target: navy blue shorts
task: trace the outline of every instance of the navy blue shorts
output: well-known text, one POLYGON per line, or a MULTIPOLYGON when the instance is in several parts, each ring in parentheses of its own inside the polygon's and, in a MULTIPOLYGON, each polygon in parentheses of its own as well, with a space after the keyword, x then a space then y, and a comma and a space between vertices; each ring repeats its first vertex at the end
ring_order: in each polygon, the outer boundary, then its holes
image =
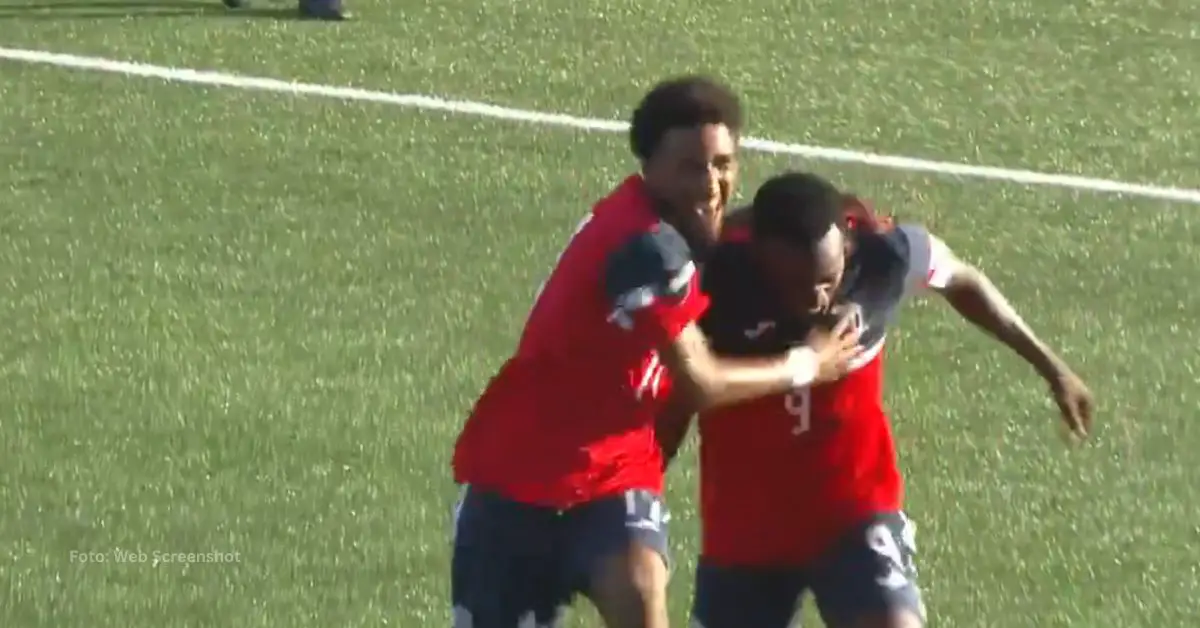
POLYGON ((625 552, 633 541, 652 548, 668 560, 667 512, 659 495, 638 489, 562 511, 519 503, 493 493, 467 488, 457 509, 451 576, 451 593, 455 628, 517 628, 527 626, 552 628, 558 625, 562 614, 577 593, 586 595, 600 560, 615 553, 625 552))
POLYGON ((907 610, 924 620, 924 607, 916 580, 914 528, 903 513, 885 513, 867 521, 845 537, 826 557, 808 568, 716 566, 701 559, 697 569, 693 610, 693 627, 698 628, 789 628, 798 612, 802 596, 807 591, 812 591, 823 621, 828 625, 845 625, 868 615, 907 610))

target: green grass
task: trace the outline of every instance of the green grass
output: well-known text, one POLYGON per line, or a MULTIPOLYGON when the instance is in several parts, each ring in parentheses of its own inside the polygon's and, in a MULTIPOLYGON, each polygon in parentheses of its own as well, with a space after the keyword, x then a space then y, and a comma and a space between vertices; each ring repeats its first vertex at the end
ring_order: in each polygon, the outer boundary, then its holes
MULTIPOLYGON (((623 138, 370 105, 179 85, 0 62, 0 585, 0 624, 7 627, 422 626, 448 623, 449 448, 467 407, 512 345, 535 287, 586 206, 631 168, 623 138), (237 551, 240 561, 221 564, 117 563, 114 548, 155 552, 237 551), (74 561, 72 552, 103 552, 104 563, 74 561)), ((833 146, 1199 187, 1200 8, 1180 0, 874 1, 774 3, 476 1, 354 3, 359 22, 336 25, 226 15, 208 3, 0 2, 0 44, 478 100, 585 115, 620 117, 653 79, 675 71, 716 68, 746 95, 755 135, 833 146)), ((1197 333, 1190 324, 1200 310, 1200 216, 1193 206, 750 155, 743 191, 784 166, 813 168, 932 228, 990 272, 1031 320, 1084 374, 1099 396, 1101 424, 1094 447, 1068 452, 1057 442, 1048 398, 1029 370, 930 302, 910 308, 894 341, 889 386, 933 625, 1015 627, 1190 626, 1200 585, 1193 553, 1200 531, 1197 333)), ((671 475, 678 573, 672 588, 675 622, 685 626, 695 545, 694 472, 690 458, 671 475)))

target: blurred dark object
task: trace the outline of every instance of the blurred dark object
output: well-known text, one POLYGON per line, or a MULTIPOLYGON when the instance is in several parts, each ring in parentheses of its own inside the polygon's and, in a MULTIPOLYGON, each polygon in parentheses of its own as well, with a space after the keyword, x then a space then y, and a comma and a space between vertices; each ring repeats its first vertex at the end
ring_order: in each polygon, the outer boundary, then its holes
MULTIPOLYGON (((343 11, 340 0, 299 0, 298 9, 299 14, 302 18, 326 21, 342 21, 348 19, 347 14, 343 11)), ((246 0, 222 0, 225 7, 232 9, 242 9, 248 4, 246 0)))
POLYGON ((300 0, 299 9, 301 16, 306 18, 329 21, 342 21, 347 19, 347 14, 343 11, 340 0, 300 0))

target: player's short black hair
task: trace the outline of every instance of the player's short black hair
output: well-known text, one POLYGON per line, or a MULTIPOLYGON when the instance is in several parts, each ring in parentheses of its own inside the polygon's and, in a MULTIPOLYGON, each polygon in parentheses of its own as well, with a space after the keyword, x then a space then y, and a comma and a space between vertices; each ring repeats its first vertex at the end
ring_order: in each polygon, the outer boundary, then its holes
POLYGON ((754 237, 773 237, 782 239, 791 244, 804 247, 814 247, 829 231, 834 226, 845 229, 846 225, 843 194, 834 184, 814 174, 793 171, 777 175, 763 183, 756 193, 750 211, 750 228, 754 237))
POLYGON ((739 134, 743 124, 743 113, 739 98, 731 89, 714 79, 706 76, 693 75, 670 79, 659 83, 645 95, 633 114, 630 127, 630 139, 632 151, 639 160, 645 161, 655 154, 664 136, 671 130, 678 128, 693 128, 708 124, 722 124, 729 128, 735 135, 739 134))

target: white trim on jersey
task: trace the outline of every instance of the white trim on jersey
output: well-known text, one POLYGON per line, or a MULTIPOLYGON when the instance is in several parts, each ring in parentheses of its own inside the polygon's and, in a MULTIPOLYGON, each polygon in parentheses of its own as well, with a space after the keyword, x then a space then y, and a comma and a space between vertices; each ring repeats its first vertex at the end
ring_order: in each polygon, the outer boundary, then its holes
MULTIPOLYGON (((620 296, 617 300, 614 308, 607 317, 608 322, 616 324, 623 329, 629 330, 633 327, 632 314, 655 304, 660 296, 655 286, 650 283, 630 290, 620 296)), ((664 296, 672 297, 676 294, 686 289, 696 272, 696 266, 692 261, 688 261, 669 281, 667 286, 668 294, 664 296)))
POLYGON ((940 239, 930 233, 929 238, 930 256, 926 282, 927 287, 937 290, 946 288, 950 279, 952 278, 954 266, 953 262, 954 258, 947 245, 940 239))
POLYGON ((693 261, 689 260, 672 278, 669 282, 668 287, 669 293, 673 295, 686 289, 696 272, 696 267, 693 261))
POLYGON ((864 367, 870 363, 881 354, 886 340, 886 336, 880 338, 875 344, 870 347, 866 348, 864 352, 848 363, 848 373, 856 371, 864 367))

